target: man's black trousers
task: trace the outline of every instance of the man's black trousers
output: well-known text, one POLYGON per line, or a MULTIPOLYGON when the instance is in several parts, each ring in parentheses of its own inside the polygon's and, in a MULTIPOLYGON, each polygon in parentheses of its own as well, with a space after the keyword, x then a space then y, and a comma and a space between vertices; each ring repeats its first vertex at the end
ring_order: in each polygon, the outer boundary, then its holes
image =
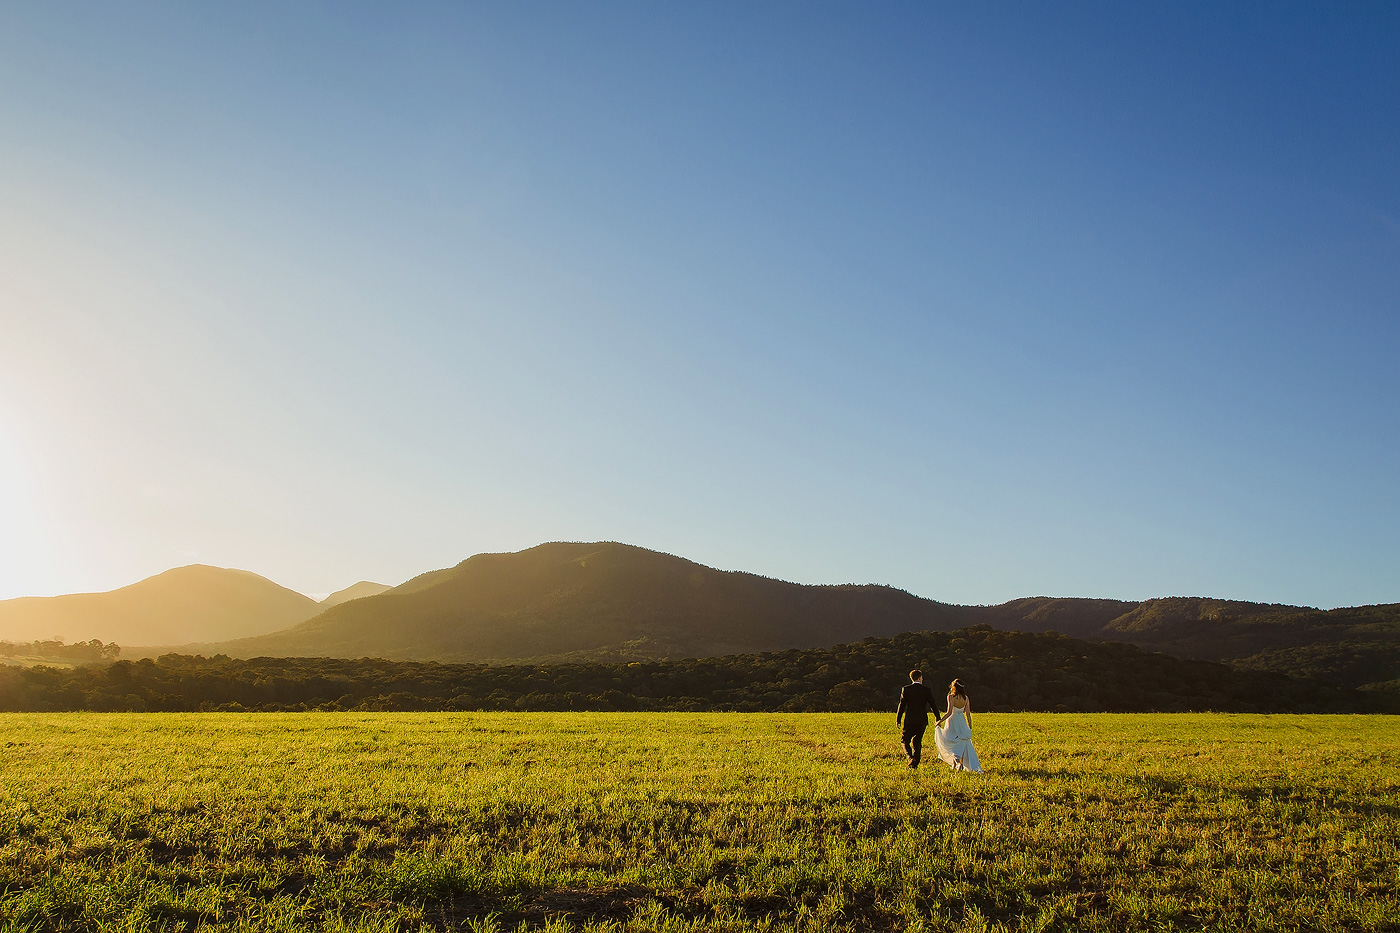
POLYGON ((917 765, 921 758, 922 745, 923 737, 928 725, 928 718, 920 718, 906 717, 903 723, 902 734, 902 742, 907 755, 913 763, 917 765))

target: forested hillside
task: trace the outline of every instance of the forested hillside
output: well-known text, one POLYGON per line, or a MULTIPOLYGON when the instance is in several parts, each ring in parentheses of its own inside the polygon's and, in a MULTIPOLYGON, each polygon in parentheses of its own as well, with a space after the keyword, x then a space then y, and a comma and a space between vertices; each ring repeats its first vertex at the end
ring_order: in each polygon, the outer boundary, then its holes
POLYGON ((1216 600, 1175 598, 1147 601, 1096 631, 1085 632, 1083 637, 1126 642, 1180 657, 1225 661, 1243 669, 1272 670, 1299 677, 1318 679, 1341 686, 1378 688, 1400 677, 1400 604, 1342 608, 1329 611, 1216 600))
POLYGON ((550 543, 512 554, 479 554, 453 567, 425 573, 395 588, 362 581, 318 603, 251 573, 198 566, 179 568, 111 593, 0 601, 0 639, 48 644, 65 631, 88 632, 110 651, 113 641, 125 647, 124 658, 166 654, 354 658, 500 664, 605 663, 722 656, 828 646, 907 632, 950 631, 977 624, 1008 631, 1056 632, 1094 641, 1122 642, 1182 658, 1225 662, 1245 670, 1268 670, 1376 692, 1400 692, 1400 604, 1321 610, 1215 599, 1176 597, 1133 602, 1103 599, 1030 597, 992 606, 952 606, 881 585, 800 585, 742 572, 721 571, 667 554, 615 543, 550 543))
POLYGON ((955 675, 967 684, 976 710, 1114 711, 1365 712, 1396 707, 1390 696, 1345 690, 1265 672, 1242 672, 1214 663, 1176 659, 1120 644, 1090 643, 1055 634, 1010 633, 980 627, 949 633, 910 633, 835 647, 693 660, 516 666, 306 658, 211 659, 171 655, 159 659, 66 670, 50 668, 0 669, 0 710, 515 710, 661 710, 832 711, 890 710, 910 667, 921 666, 936 691, 955 675))
POLYGON ((615 543, 550 543, 517 553, 477 555, 452 568, 427 573, 389 591, 337 606, 286 632, 199 648, 201 654, 350 657, 501 663, 603 662, 719 656, 789 648, 819 647, 911 631, 948 631, 980 623, 1004 630, 1061 633, 1090 640, 1123 642, 1184 658, 1230 662, 1238 666, 1316 678, 1344 687, 1381 686, 1400 677, 1400 605, 1376 606, 1331 611, 1223 600, 1179 597, 1132 602, 1102 599, 1031 597, 993 606, 957 606, 925 599, 891 587, 870 585, 814 586, 789 583, 746 573, 721 571, 666 554, 615 543))
POLYGON ((673 556, 626 545, 553 543, 512 554, 479 554, 450 569, 425 574, 387 592, 339 605, 288 631, 208 648, 235 656, 282 656, 377 657, 408 660, 471 661, 627 660, 713 656, 784 648, 829 646, 862 637, 931 629, 950 630, 966 624, 962 610, 883 586, 804 586, 740 572, 719 571, 673 556))

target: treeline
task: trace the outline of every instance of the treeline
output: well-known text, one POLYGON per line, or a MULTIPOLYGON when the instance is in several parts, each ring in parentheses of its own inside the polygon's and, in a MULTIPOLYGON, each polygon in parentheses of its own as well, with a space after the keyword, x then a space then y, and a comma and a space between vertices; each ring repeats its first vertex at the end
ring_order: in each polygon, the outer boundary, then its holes
POLYGON ((121 648, 115 643, 104 643, 97 639, 67 645, 62 637, 49 640, 38 640, 30 642, 16 642, 0 640, 0 656, 11 657, 30 657, 79 663, 99 663, 113 661, 119 657, 121 648))
POLYGON ((1124 711, 1353 712, 1384 711, 1395 697, 1344 690, 1267 672, 1240 672, 1216 663, 1181 660, 1120 644, 1086 642, 1055 634, 1030 634, 979 627, 950 633, 913 633, 835 647, 693 660, 541 666, 506 666, 312 658, 261 658, 246 660, 175 655, 72 669, 40 667, 0 669, 0 709, 7 711, 105 710, 109 711, 470 710, 552 710, 847 711, 890 710, 910 667, 921 667, 936 690, 956 675, 970 688, 977 709, 992 711, 1124 711))

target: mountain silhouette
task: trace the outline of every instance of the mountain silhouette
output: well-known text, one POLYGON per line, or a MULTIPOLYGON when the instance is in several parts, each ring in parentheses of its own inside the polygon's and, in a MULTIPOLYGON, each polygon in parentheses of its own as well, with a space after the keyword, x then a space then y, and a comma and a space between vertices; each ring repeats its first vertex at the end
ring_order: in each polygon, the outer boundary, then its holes
POLYGON ((1400 677, 1400 605, 1324 611, 1309 608, 1177 596, 1138 602, 1103 599, 1029 597, 994 606, 957 606, 919 597, 893 587, 872 585, 809 586, 744 573, 717 570, 678 557, 618 543, 550 543, 516 553, 477 555, 451 568, 429 572, 383 593, 340 605, 286 631, 208 647, 235 657, 274 656, 368 657, 451 662, 504 662, 615 661, 716 656, 824 646, 915 631, 948 631, 974 625, 1036 633, 1053 632, 1090 640, 1123 642, 1183 658, 1232 662, 1241 667, 1282 672, 1355 687, 1381 686, 1400 677))
POLYGON ((330 594, 319 602, 319 606, 322 611, 329 608, 351 600, 377 595, 392 588, 388 585, 365 581, 360 581, 350 586, 330 594))
POLYGON ((337 606, 287 631, 212 647, 231 655, 374 657, 408 660, 613 659, 699 657, 799 647, 828 646, 860 637, 893 635, 904 631, 958 628, 962 610, 880 585, 805 586, 741 572, 721 571, 670 555, 617 543, 550 543, 512 554, 478 554, 449 569, 424 574, 386 592, 337 606))
POLYGON ((25 641, 59 636, 71 642, 95 639, 124 645, 170 645, 240 638, 285 629, 321 611, 316 601, 251 572, 189 564, 109 592, 0 600, 0 640, 25 641))
MULTIPOLYGON (((1140 601, 1032 596, 993 606, 958 606, 923 598, 893 587, 872 585, 802 586, 749 573, 718 570, 678 557, 629 545, 606 543, 548 543, 516 553, 479 554, 449 568, 428 572, 390 590, 364 581, 316 603, 253 574, 205 567, 181 568, 111 593, 0 602, 0 639, 95 637, 124 645, 178 645, 180 653, 205 655, 364 658, 416 661, 516 663, 613 662, 710 657, 824 647, 911 632, 945 632, 982 624, 1002 631, 1053 632, 1093 641, 1122 642, 1185 659, 1227 662, 1238 668, 1282 673, 1338 685, 1400 693, 1400 604, 1329 610, 1194 597, 1170 597, 1140 601)), ((146 649, 151 657, 172 649, 146 649)))

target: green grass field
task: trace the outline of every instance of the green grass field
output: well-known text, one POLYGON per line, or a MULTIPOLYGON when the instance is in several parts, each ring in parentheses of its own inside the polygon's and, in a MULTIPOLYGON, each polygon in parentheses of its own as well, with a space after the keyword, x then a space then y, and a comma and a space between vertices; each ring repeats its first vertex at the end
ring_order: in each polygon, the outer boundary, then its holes
POLYGON ((985 775, 953 774, 934 759, 913 773, 897 754, 892 714, 9 714, 0 716, 0 922, 2 930, 284 929, 365 930, 1400 930, 1400 721, 1393 717, 1174 715, 979 715, 974 724, 985 775))

